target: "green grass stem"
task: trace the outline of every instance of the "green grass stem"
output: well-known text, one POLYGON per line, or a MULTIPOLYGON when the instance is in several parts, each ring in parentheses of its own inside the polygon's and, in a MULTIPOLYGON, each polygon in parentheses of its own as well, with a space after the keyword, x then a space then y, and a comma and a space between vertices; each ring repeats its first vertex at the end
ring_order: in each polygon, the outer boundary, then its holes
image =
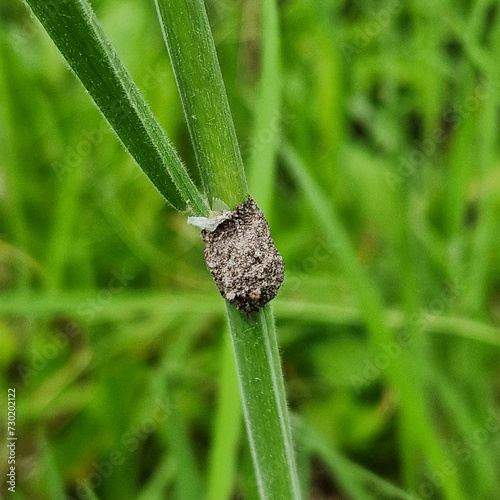
POLYGON ((243 201, 248 193, 243 165, 215 47, 203 0, 155 0, 162 29, 177 83, 197 162, 203 182, 206 194, 212 207, 217 199, 222 201, 232 209, 243 201))
POLYGON ((229 322, 239 378, 243 410, 259 492, 261 499, 288 500, 300 498, 300 490, 296 471, 295 454, 293 446, 282 373, 279 361, 279 353, 273 315, 270 303, 254 315, 259 319, 248 319, 245 314, 239 311, 232 304, 227 304, 226 309, 229 322))
MULTIPOLYGON (((212 206, 220 199, 231 208, 245 200, 248 190, 240 152, 205 7, 202 0, 155 0, 164 36, 174 71, 191 137, 207 196, 212 206)), ((300 499, 298 479, 273 316, 270 305, 250 318, 226 302, 226 309, 236 362, 245 420, 259 492, 262 499, 300 499)))

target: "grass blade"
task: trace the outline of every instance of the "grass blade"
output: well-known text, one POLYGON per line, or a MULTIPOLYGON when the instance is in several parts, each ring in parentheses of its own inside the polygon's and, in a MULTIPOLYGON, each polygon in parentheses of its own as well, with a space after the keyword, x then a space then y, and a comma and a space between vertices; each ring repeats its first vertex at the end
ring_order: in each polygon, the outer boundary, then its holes
MULTIPOLYGON (((244 201, 248 190, 240 153, 204 4, 202 0, 155 0, 164 35, 174 70, 199 167, 211 205, 219 198, 231 208, 244 201)), ((249 318, 227 302, 226 309, 235 354, 245 419, 261 499, 299 499, 300 494, 283 382, 273 316, 269 305, 249 318)))
POLYGON ((330 470, 333 476, 339 483, 344 492, 348 494, 350 498, 358 500, 372 500, 381 498, 399 500, 417 500, 415 496, 405 492, 396 486, 385 480, 368 470, 352 462, 338 451, 327 446, 324 439, 315 432, 313 428, 303 420, 297 417, 293 420, 297 428, 301 445, 320 457, 321 459, 330 470))
POLYGON ((162 500, 165 496, 164 492, 166 485, 173 481, 174 473, 174 466, 170 457, 167 453, 164 458, 160 462, 138 497, 136 500, 162 500))
MULTIPOLYGON (((177 292, 169 294, 163 292, 147 294, 125 294, 115 299, 105 308, 95 313, 88 324, 97 324, 110 321, 119 323, 130 320, 138 314, 174 316, 173 315, 210 314, 217 317, 221 315, 217 310, 220 301, 217 297, 209 298, 206 294, 191 292, 187 293, 177 292)), ((3 294, 0 304, 0 314, 5 315, 21 316, 29 314, 34 318, 43 318, 58 313, 80 316, 81 305, 93 299, 94 295, 86 293, 74 293, 67 292, 48 296, 39 294, 11 293, 3 294)), ((274 309, 277 317, 281 319, 323 324, 357 326, 363 323, 363 316, 358 308, 330 303, 321 303, 304 300, 279 299, 275 302, 274 309)), ((434 314, 426 314, 423 333, 461 338, 491 346, 495 348, 500 347, 500 328, 459 316, 449 316, 434 314)), ((387 309, 384 315, 384 321, 390 329, 400 329, 405 327, 406 323, 405 315, 401 310, 387 309)))
POLYGON ((228 332, 225 332, 224 341, 221 354, 222 360, 219 389, 219 399, 213 434, 213 443, 209 462, 208 485, 208 500, 225 500, 230 499, 236 472, 238 446, 241 435, 241 404, 234 358, 231 346, 227 339, 228 332))
MULTIPOLYGON (((283 144, 281 153, 287 167, 308 198, 318 218, 318 222, 335 243, 334 250, 353 288, 369 332, 374 350, 381 353, 382 346, 395 341, 393 333, 386 325, 382 301, 376 292, 370 278, 359 264, 354 250, 340 221, 330 206, 327 198, 323 191, 309 174, 301 159, 290 145, 283 144)), ((421 396, 420 381, 407 370, 414 361, 409 351, 404 351, 388 366, 386 373, 393 385, 399 389, 402 419, 407 418, 409 423, 419 413, 419 430, 413 429, 419 435, 421 447, 425 449, 429 463, 437 470, 446 459, 446 451, 436 429, 429 418, 427 411, 427 402, 421 396)), ((441 487, 450 497, 458 500, 463 498, 458 477, 447 476, 441 487)), ((414 352, 416 343, 411 348, 414 352)))
POLYGON ((174 382, 169 374, 169 370, 177 362, 183 362, 192 344, 194 337, 188 333, 192 325, 189 321, 185 321, 179 336, 163 359, 151 380, 151 389, 156 398, 165 403, 166 408, 164 425, 159 428, 168 444, 170 455, 175 467, 177 498, 181 500, 189 500, 195 498, 203 498, 204 485, 198 467, 195 454, 190 442, 188 430, 177 405, 174 382))
POLYGON ((276 164, 276 154, 280 136, 280 122, 281 78, 278 9, 276 0, 261 2, 262 8, 262 67, 259 85, 259 95, 255 111, 255 118, 249 170, 249 183, 252 189, 253 196, 259 206, 269 217, 274 191, 276 164))
POLYGON ((44 467, 44 473, 42 477, 43 488, 46 495, 51 498, 65 498, 65 493, 64 480, 60 472, 52 447, 52 443, 45 438, 44 437, 42 458, 44 467))
POLYGON ((166 422, 166 427, 168 430, 168 440, 172 456, 177 466, 177 482, 178 498, 181 500, 190 500, 194 498, 202 498, 203 487, 201 478, 197 468, 194 452, 190 446, 186 427, 185 426, 178 411, 172 390, 167 382, 166 384, 167 402, 169 410, 166 422))
POLYGON ((156 5, 166 43, 183 105, 185 115, 203 183, 211 206, 216 198, 222 201, 232 208, 244 201, 247 189, 243 165, 215 47, 203 0, 155 0, 156 5))
POLYGON ((106 36, 91 7, 87 0, 52 0, 41 2, 34 0, 26 0, 66 60, 83 84, 124 145, 163 196, 176 208, 182 211, 187 209, 198 215, 207 216, 208 208, 200 193, 189 176, 177 154, 106 36))

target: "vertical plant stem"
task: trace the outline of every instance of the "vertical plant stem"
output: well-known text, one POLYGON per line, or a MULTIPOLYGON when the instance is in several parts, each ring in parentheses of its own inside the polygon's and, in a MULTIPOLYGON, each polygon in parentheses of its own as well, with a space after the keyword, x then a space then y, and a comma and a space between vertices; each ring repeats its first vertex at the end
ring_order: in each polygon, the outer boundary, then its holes
POLYGON ((226 308, 236 360, 242 398, 243 411, 260 495, 261 499, 287 500, 300 498, 300 491, 296 471, 296 465, 282 375, 276 333, 271 305, 267 305, 257 313, 254 318, 249 319, 232 305, 226 302, 226 308))
MULTIPOLYGON (((232 209, 244 200, 248 192, 243 166, 215 48, 204 5, 202 0, 155 0, 193 143, 198 164, 210 204, 219 198, 232 209)), ((299 499, 300 495, 298 480, 273 316, 270 304, 250 318, 227 302, 226 309, 235 356, 246 426, 261 499, 299 499)))
POLYGON ((165 40, 169 53, 202 180, 211 206, 216 199, 222 200, 232 209, 243 201, 248 192, 243 165, 215 47, 203 0, 155 0, 165 40))
MULTIPOLYGON (((165 39, 174 71, 198 164, 211 207, 218 198, 232 208, 244 201, 248 192, 241 156, 203 0, 155 0, 165 39)), ((260 495, 262 499, 287 500, 300 498, 300 493, 280 360, 272 311, 270 304, 249 318, 226 301, 226 309, 235 356, 246 426, 260 495)))

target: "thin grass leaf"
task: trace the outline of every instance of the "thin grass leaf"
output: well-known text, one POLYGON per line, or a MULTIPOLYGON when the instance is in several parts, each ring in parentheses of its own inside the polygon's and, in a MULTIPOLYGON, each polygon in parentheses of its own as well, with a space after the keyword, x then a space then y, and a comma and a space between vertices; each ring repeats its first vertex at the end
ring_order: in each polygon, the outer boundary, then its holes
MULTIPOLYGON (((140 314, 171 317, 177 315, 195 314, 219 316, 223 314, 218 309, 221 300, 216 296, 211 297, 206 294, 192 292, 186 293, 179 292, 166 294, 162 293, 123 294, 115 298, 104 308, 95 312, 88 324, 99 324, 105 322, 126 322, 140 314)), ((3 295, 0 304, 0 314, 16 316, 30 315, 34 318, 45 318, 57 313, 80 316, 81 305, 95 300, 95 293, 66 293, 47 296, 42 294, 8 293, 3 295)), ((274 310, 277 317, 281 319, 337 325, 359 326, 364 322, 360 309, 329 303, 321 303, 305 300, 278 299, 274 304, 274 310)), ((447 316, 435 314, 427 314, 423 332, 461 338, 498 348, 500 347, 500 328, 459 316, 447 316)), ((401 310, 387 309, 384 315, 387 326, 392 329, 400 329, 406 326, 406 317, 401 310)))
POLYGON ((47 260, 49 267, 46 274, 48 288, 57 289, 61 288, 64 276, 65 263, 69 255, 73 249, 73 242, 71 236, 79 220, 79 215, 78 206, 80 193, 83 185, 84 173, 83 169, 75 169, 62 179, 62 184, 61 195, 57 203, 55 213, 52 233, 49 238, 47 260))
POLYGON ((241 402, 238 385, 238 380, 232 348, 229 342, 228 332, 225 333, 221 356, 222 357, 217 410, 213 433, 213 442, 209 459, 208 476, 208 500, 225 500, 231 498, 236 472, 238 446, 241 435, 242 425, 241 402))
POLYGON ((175 470, 171 456, 167 453, 161 460, 140 493, 136 500, 163 500, 165 497, 165 489, 169 483, 173 482, 175 470))
MULTIPOLYGON (((16 57, 6 39, 7 30, 4 30, 4 26, 0 24, 0 48, 2 56, 0 58, 0 102, 0 121, 3 125, 0 137, 0 143, 2 159, 2 174, 9 189, 9 199, 12 206, 11 214, 7 219, 7 225, 1 228, 0 246, 2 245, 3 233, 8 230, 11 235, 11 242, 20 248, 26 248, 29 240, 29 222, 22 205, 22 184, 16 174, 23 168, 18 155, 14 154, 15 151, 21 151, 25 147, 22 135, 15 132, 25 129, 25 117, 20 108, 13 103, 19 101, 17 93, 19 93, 20 81, 24 75, 19 76, 12 70, 16 62, 16 57)), ((27 290, 29 286, 30 266, 27 261, 21 261, 18 267, 17 284, 18 288, 27 290)))
MULTIPOLYGON (((463 395, 437 367, 430 367, 425 374, 429 384, 433 384, 439 391, 439 397, 442 405, 449 415, 450 431, 455 427, 457 436, 466 436, 470 433, 470 429, 477 429, 484 426, 484 415, 488 415, 488 411, 484 412, 465 404, 463 395)), ((478 497, 487 497, 487 491, 498 491, 500 484, 500 479, 495 472, 497 457, 496 445, 493 439, 492 447, 486 443, 474 452, 475 457, 467 466, 469 473, 469 482, 473 477, 484 493, 478 497)), ((458 460, 451 455, 450 460, 455 459, 455 465, 458 471, 462 457, 458 460)))
POLYGON ((344 456, 338 451, 326 445, 324 439, 315 432, 313 428, 300 418, 294 416, 294 424, 297 428, 298 434, 301 445, 318 455, 321 459, 329 468, 333 476, 339 483, 344 492, 348 494, 350 499, 359 500, 377 500, 382 498, 386 500, 418 500, 418 498, 406 492, 370 471, 356 464, 344 456))
POLYGON ((231 209, 242 202, 247 194, 246 180, 239 147, 212 35, 203 0, 155 0, 156 5, 163 33, 176 79, 197 162, 209 202, 212 207, 216 199, 226 203, 231 209))
POLYGON ((190 445, 187 430, 177 408, 172 390, 167 382, 166 387, 168 411, 167 413, 168 417, 165 424, 166 426, 171 454, 176 464, 176 472, 178 496, 179 500, 189 500, 203 497, 203 489, 201 477, 198 471, 194 452, 190 445))
POLYGON ((51 443, 44 437, 43 444, 43 452, 42 456, 43 466, 43 474, 42 478, 44 493, 50 498, 65 498, 65 493, 64 480, 61 476, 61 472, 56 461, 51 443))
POLYGON ((174 149, 108 39, 87 0, 49 0, 41 2, 36 0, 25 0, 29 5, 72 69, 81 81, 126 148, 163 196, 176 208, 181 211, 188 210, 197 215, 208 216, 208 208, 199 191, 194 184, 174 149))
POLYGON ((99 500, 98 496, 95 493, 92 489, 88 484, 85 484, 83 487, 86 497, 87 500, 99 500))
POLYGON ((253 136, 251 144, 249 172, 249 184, 254 198, 260 207, 268 217, 271 212, 274 192, 277 148, 280 141, 281 73, 278 8, 276 0, 262 1, 262 41, 261 72, 257 102, 255 107, 253 136))
POLYGON ((172 365, 185 359, 193 341, 194 336, 187 334, 191 327, 190 322, 185 322, 180 328, 180 335, 163 359, 151 380, 152 393, 166 404, 165 421, 159 430, 164 435, 169 447, 171 457, 175 465, 175 469, 177 497, 181 500, 190 500, 196 498, 203 498, 203 482, 198 467, 195 454, 190 442, 188 432, 176 402, 175 389, 169 375, 169 370, 172 365))
POLYGON ((486 309, 486 298, 489 275, 491 271, 491 265, 490 256, 494 247, 494 242, 498 221, 495 215, 495 202, 494 191, 490 187, 492 173, 497 167, 494 157, 496 134, 495 122, 497 117, 496 112, 496 104, 498 97, 494 92, 490 92, 481 108, 479 118, 479 125, 482 130, 477 140, 479 144, 479 149, 476 168, 483 173, 480 189, 480 198, 478 204, 478 221, 476 226, 472 248, 473 253, 470 259, 468 274, 470 305, 473 314, 477 315, 484 314, 486 309))
MULTIPOLYGON (((372 345, 376 352, 383 352, 382 347, 395 342, 395 337, 384 320, 383 304, 370 279, 357 260, 355 252, 339 219, 332 209, 325 194, 308 172, 304 164, 291 146, 284 143, 281 153, 290 172, 304 191, 318 218, 318 223, 335 243, 334 250, 355 292, 369 332, 372 345)), ((401 401, 401 419, 408 421, 418 420, 418 428, 413 429, 419 436, 419 446, 425 450, 427 460, 437 471, 446 458, 446 450, 428 414, 427 402, 422 397, 422 380, 409 372, 408 368, 414 359, 414 351, 418 352, 418 339, 413 341, 412 350, 403 350, 400 355, 391 362, 386 370, 387 377, 398 389, 401 401), (420 415, 417 420, 414 415, 420 415)), ((460 483, 456 476, 448 475, 442 483, 442 488, 450 497, 458 500, 464 498, 460 483)))

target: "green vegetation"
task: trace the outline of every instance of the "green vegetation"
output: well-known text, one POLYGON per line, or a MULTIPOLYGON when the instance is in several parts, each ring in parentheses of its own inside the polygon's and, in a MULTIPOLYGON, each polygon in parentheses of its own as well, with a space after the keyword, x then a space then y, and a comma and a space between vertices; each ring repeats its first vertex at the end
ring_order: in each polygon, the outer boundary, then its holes
MULTIPOLYGON (((286 280, 274 306, 303 499, 496 499, 500 493, 499 464, 500 228, 499 108, 500 14, 496 3, 443 0, 436 2, 241 2, 237 0, 208 0, 207 8, 250 191, 268 217, 276 243, 286 262, 286 280)), ((19 0, 5 0, 0 7, 0 363, 3 395, 9 387, 17 387, 18 481, 14 498, 39 500, 63 498, 133 499, 258 498, 258 488, 245 429, 224 305, 203 262, 200 233, 174 207, 205 216, 214 198, 233 206, 247 193, 232 130, 218 138, 216 131, 229 126, 225 106, 215 106, 213 130, 201 125, 212 116, 203 99, 188 106, 175 85, 190 68, 171 67, 153 2, 95 0, 91 4, 131 78, 109 48, 93 57, 68 56, 85 69, 89 86, 103 76, 109 93, 127 98, 131 107, 117 119, 109 102, 109 117, 124 145, 154 182, 156 190, 118 141, 45 32, 19 0), (112 64, 109 76, 99 64, 104 54, 112 64), (232 158, 233 170, 220 165, 223 158, 232 158), (179 154, 166 142, 162 127, 179 154), (214 166, 201 166, 210 157, 214 166)), ((58 13, 69 22, 68 11, 83 3, 60 1, 58 13)), ((245 329, 245 317, 229 311, 233 327, 245 329)), ((262 325, 273 326, 269 309, 259 315, 262 325)), ((233 336, 246 344, 238 353, 249 351, 250 337, 233 336)), ((54 2, 31 2, 36 9, 49 9, 54 2)), ((275 350, 261 342, 254 351, 275 350)), ((68 33, 81 39, 78 25, 68 33)), ((88 89, 93 98, 105 89, 88 89)))
MULTIPOLYGON (((153 183, 174 207, 197 216, 209 216, 207 206, 119 58, 108 39, 87 0, 76 0, 70 3, 53 1, 41 4, 31 0, 26 0, 33 11, 112 127, 153 183), (150 161, 156 162, 153 169, 150 161)), ((233 209, 248 198, 245 173, 206 11, 202 0, 157 0, 156 5, 165 40, 169 53, 203 184, 205 197, 213 210, 223 207, 233 209)), ((300 491, 273 314, 271 304, 251 316, 238 310, 234 304, 227 303, 226 308, 235 358, 250 449, 260 498, 299 499, 300 491)), ((195 470, 194 461, 177 418, 169 430, 182 436, 182 447, 172 449, 178 464, 189 465, 188 469, 195 470)), ((179 495, 184 498, 199 498, 203 495, 200 483, 187 475, 188 481, 179 481, 179 495)))

